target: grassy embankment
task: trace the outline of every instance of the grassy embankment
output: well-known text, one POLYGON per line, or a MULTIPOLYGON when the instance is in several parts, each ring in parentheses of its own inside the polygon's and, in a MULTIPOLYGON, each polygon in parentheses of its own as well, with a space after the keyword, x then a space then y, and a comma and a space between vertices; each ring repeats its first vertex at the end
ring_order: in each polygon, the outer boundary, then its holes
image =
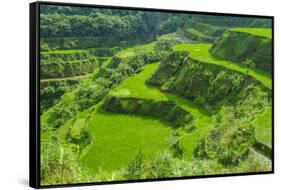
MULTIPOLYGON (((256 68, 248 68, 244 65, 225 60, 217 59, 212 56, 209 52, 210 47, 211 49, 211 44, 181 44, 174 46, 174 51, 187 51, 191 54, 189 56, 193 59, 198 60, 203 63, 210 64, 214 64, 222 66, 242 73, 247 74, 259 81, 267 87, 271 89, 272 87, 272 76, 264 71, 256 68)), ((254 121, 254 125, 256 126, 256 138, 263 143, 267 144, 267 145, 271 146, 272 126, 272 108, 270 107, 264 110, 261 114, 257 115, 254 121)), ((254 35, 258 35, 262 36, 271 37, 271 30, 246 29, 237 28, 232 30, 252 33, 254 35)))
POLYGON ((173 47, 174 51, 186 51, 190 53, 191 54, 189 56, 193 59, 200 61, 201 63, 218 65, 243 73, 252 77, 259 81, 266 86, 271 89, 272 84, 271 75, 267 73, 266 72, 256 68, 248 68, 247 66, 229 61, 215 58, 209 53, 209 49, 211 48, 212 44, 178 44, 180 45, 176 45, 173 47))
POLYGON ((272 39, 272 29, 266 28, 235 28, 231 29, 231 31, 235 31, 240 32, 249 33, 253 35, 258 36, 264 37, 272 39))

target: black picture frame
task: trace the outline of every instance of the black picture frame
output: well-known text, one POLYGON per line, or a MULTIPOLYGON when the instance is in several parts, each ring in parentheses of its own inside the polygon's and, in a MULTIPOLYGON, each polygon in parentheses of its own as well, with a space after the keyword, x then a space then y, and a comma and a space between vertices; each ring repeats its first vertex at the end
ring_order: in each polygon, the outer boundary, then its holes
POLYGON ((172 180, 192 179, 203 178, 225 177, 230 176, 242 176, 249 175, 270 174, 274 174, 274 16, 239 14, 228 13, 206 12, 195 11, 162 9, 150 8, 133 7, 101 5, 71 3, 51 2, 43 1, 45 2, 37 1, 29 4, 29 13, 30 17, 29 20, 30 33, 29 35, 30 57, 29 94, 29 183, 30 187, 37 188, 69 187, 78 186, 98 185, 109 184, 135 183, 138 182, 150 182, 172 180), (102 182, 80 183, 66 184, 48 185, 40 186, 40 5, 49 5, 70 6, 114 9, 133 10, 150 11, 161 12, 184 13, 206 15, 227 16, 261 18, 271 19, 272 23, 272 171, 261 172, 239 173, 228 174, 210 175, 199 176, 177 177, 150 179, 132 180, 118 181, 102 182))

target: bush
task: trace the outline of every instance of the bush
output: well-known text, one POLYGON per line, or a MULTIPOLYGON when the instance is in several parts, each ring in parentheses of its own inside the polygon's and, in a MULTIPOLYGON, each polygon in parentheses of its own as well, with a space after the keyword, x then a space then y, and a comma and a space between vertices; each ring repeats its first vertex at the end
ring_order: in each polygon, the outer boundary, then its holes
POLYGON ((75 152, 75 147, 68 145, 64 145, 60 142, 56 136, 50 135, 50 136, 41 140, 41 168, 40 172, 41 178, 41 185, 48 185, 65 184, 74 183, 89 182, 89 178, 94 178, 91 174, 87 172, 80 167, 77 162, 77 155, 75 152))
POLYGON ((174 162, 175 162, 171 153, 167 152, 162 152, 157 155, 149 165, 148 163, 146 170, 145 168, 146 178, 164 178, 171 177, 173 176, 173 172, 174 166, 173 168, 174 162))
POLYGON ((130 180, 141 179, 144 172, 144 157, 142 153, 140 151, 130 162, 127 167, 125 172, 124 175, 125 178, 130 180))
POLYGON ((181 144, 180 137, 181 139, 179 132, 177 131, 172 131, 172 132, 169 138, 169 142, 170 150, 173 156, 177 158, 182 159, 184 155, 184 150, 181 144))

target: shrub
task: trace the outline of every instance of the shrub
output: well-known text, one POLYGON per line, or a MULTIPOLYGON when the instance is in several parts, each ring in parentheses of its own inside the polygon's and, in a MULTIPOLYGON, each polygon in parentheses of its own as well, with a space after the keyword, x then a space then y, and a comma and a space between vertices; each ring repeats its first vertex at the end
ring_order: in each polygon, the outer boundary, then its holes
POLYGON ((173 168, 174 160, 172 154, 169 152, 163 152, 158 154, 157 155, 153 160, 152 160, 150 164, 147 165, 146 172, 146 178, 163 178, 172 177, 173 175, 173 168))
POLYGON ((176 129, 176 131, 172 131, 172 132, 169 138, 169 144, 170 150, 173 156, 177 158, 183 158, 184 154, 184 150, 181 144, 180 138, 181 138, 179 133, 176 129))
POLYGON ((137 179, 141 179, 144 171, 144 157, 140 150, 139 153, 132 159, 128 165, 124 174, 124 176, 125 178, 130 180, 137 179))
POLYGON ((45 185, 65 184, 70 183, 89 182, 89 178, 93 177, 91 174, 84 170, 78 165, 77 160, 77 155, 75 152, 75 147, 68 145, 64 145, 60 142, 56 136, 50 135, 49 137, 42 139, 41 144, 41 171, 40 169, 41 175, 42 185, 47 184, 45 185))

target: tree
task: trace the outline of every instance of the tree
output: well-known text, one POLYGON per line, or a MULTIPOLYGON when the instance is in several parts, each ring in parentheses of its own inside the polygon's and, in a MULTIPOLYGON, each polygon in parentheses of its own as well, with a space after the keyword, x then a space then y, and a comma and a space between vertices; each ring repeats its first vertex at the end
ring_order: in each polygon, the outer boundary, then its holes
POLYGON ((242 63, 245 64, 247 66, 247 70, 246 73, 249 74, 249 70, 250 68, 253 69, 255 68, 255 62, 254 64, 253 60, 249 59, 247 59, 242 63))

